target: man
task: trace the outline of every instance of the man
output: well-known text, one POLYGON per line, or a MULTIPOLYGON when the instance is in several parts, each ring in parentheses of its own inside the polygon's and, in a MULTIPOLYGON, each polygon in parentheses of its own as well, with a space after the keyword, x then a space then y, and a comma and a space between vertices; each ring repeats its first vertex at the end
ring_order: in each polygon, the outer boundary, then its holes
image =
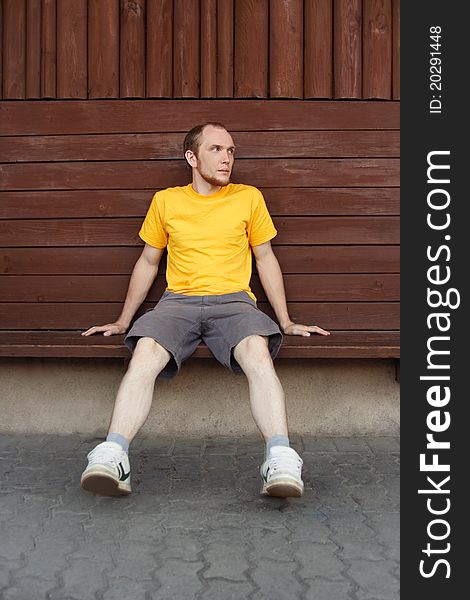
POLYGON ((266 443, 266 458, 260 469, 263 480, 262 493, 280 497, 301 496, 304 491, 301 475, 302 459, 289 445, 284 393, 272 364, 283 338, 279 326, 256 306, 256 299, 249 286, 251 275, 251 251, 253 251, 260 280, 284 334, 308 336, 311 332, 330 335, 320 327, 295 324, 289 319, 281 270, 269 242, 277 234, 260 191, 251 186, 230 183, 235 149, 233 138, 220 123, 208 123, 194 128, 185 136, 184 155, 192 170, 192 184, 164 190, 155 194, 139 234, 146 244, 133 270, 123 309, 116 322, 90 328, 82 334, 86 336, 101 332, 106 336, 126 332, 136 311, 145 298, 156 276, 163 251, 167 247, 167 288, 156 307, 135 321, 125 340, 133 355, 118 392, 107 439, 88 454, 88 465, 81 478, 82 489, 105 495, 125 495, 131 492, 128 453, 130 443, 144 423, 150 410, 156 377, 173 377, 179 370, 182 362, 192 354, 202 339, 220 362, 235 372, 244 372, 248 379, 252 416, 266 443))

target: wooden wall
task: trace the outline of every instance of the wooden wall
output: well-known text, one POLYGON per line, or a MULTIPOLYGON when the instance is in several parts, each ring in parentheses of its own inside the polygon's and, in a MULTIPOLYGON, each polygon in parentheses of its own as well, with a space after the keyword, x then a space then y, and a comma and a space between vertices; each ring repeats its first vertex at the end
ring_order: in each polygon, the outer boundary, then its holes
POLYGON ((399 67, 400 0, 6 0, 0 0, 0 99, 187 98, 241 98, 374 99, 395 100, 400 98, 399 67))
MULTIPOLYGON (((185 133, 196 123, 217 119, 226 124, 238 147, 233 180, 256 185, 262 190, 279 233, 272 243, 283 270, 291 316, 300 322, 314 322, 337 333, 326 340, 320 336, 294 339, 303 352, 315 352, 320 356, 399 356, 399 102, 362 102, 251 100, 107 100, 87 101, 0 102, 0 273, 0 328, 7 354, 33 352, 54 355, 110 351, 125 356, 126 350, 109 337, 81 338, 76 331, 117 317, 126 291, 130 272, 143 246, 137 232, 156 189, 187 183, 191 177, 180 150, 185 133), (61 332, 53 346, 49 330, 61 332), (38 350, 40 331, 47 339, 38 350), (98 344, 115 344, 106 350, 98 344), (328 344, 320 350, 311 344, 328 344)), ((165 288, 164 264, 143 308, 151 307, 165 288)), ((262 309, 272 314, 256 273, 251 283, 262 309)))

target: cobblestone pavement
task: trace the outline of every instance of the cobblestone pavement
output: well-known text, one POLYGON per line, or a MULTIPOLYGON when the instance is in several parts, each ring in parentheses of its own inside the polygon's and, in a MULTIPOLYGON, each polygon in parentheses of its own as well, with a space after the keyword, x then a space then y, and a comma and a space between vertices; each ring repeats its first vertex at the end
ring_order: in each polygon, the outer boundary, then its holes
POLYGON ((259 467, 265 450, 260 438, 224 439, 138 439, 131 448, 133 495, 120 498, 96 497, 79 489, 79 477, 86 464, 86 453, 101 440, 77 436, 0 436, 0 599, 5 600, 188 600, 265 600, 395 600, 399 598, 399 444, 397 438, 291 438, 292 445, 304 458, 305 495, 299 500, 260 497, 259 467))

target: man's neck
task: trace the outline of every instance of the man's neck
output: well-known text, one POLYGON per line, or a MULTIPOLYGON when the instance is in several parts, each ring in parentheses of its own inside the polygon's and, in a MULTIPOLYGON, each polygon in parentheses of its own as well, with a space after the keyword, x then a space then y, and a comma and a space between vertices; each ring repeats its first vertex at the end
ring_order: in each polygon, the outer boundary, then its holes
POLYGON ((195 192, 202 195, 211 195, 215 194, 221 190, 221 186, 213 185, 208 182, 204 179, 200 177, 193 177, 192 186, 195 192))

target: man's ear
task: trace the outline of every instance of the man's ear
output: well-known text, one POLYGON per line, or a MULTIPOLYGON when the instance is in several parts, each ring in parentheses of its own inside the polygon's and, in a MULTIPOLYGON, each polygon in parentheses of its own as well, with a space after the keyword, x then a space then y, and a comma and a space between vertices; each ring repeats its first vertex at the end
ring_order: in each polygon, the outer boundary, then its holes
POLYGON ((192 150, 187 150, 185 153, 185 157, 187 161, 190 166, 195 168, 197 165, 197 159, 195 155, 192 150))

